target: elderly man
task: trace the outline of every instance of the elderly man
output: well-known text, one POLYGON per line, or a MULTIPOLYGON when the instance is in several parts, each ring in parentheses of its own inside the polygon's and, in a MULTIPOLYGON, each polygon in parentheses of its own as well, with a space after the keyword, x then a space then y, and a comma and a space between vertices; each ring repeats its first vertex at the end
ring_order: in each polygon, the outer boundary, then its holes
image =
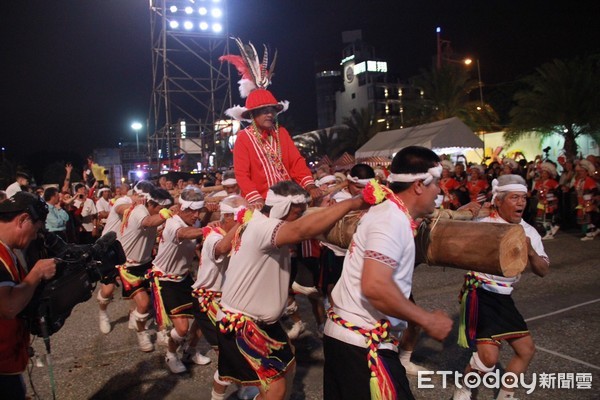
POLYGON ((25 249, 37 235, 38 231, 43 227, 48 211, 46 203, 36 196, 26 192, 18 192, 10 198, 0 203, 0 384, 3 399, 26 399, 26 392, 22 374, 27 366, 29 358, 30 333, 25 319, 19 315, 26 307, 31 300, 38 285, 44 280, 52 278, 56 271, 56 264, 54 259, 43 259, 38 261, 27 271, 20 263, 14 251, 25 249))
POLYGON ((429 149, 418 147, 407 147, 397 153, 391 164, 391 173, 387 178, 389 189, 383 188, 387 199, 372 208, 363 216, 351 243, 344 263, 341 277, 332 292, 333 307, 329 313, 325 328, 324 351, 325 356, 324 377, 324 399, 368 399, 372 398, 393 399, 413 399, 404 368, 398 357, 397 341, 393 337, 406 328, 408 320, 422 327, 435 340, 443 340, 449 333, 452 326, 452 320, 442 311, 426 311, 409 300, 411 291, 415 257, 414 235, 417 228, 414 220, 434 212, 436 198, 440 191, 439 184, 441 169, 439 157, 429 149))
MULTIPOLYGON (((517 309, 511 297, 513 286, 520 278, 520 276, 510 278, 471 271, 466 275, 462 293, 462 312, 467 324, 459 329, 459 345, 466 347, 473 344, 477 347, 466 369, 466 373, 473 371, 483 374, 494 371, 499 358, 501 341, 506 340, 516 353, 504 370, 517 375, 525 372, 534 354, 535 348, 531 335, 523 318, 517 309), (472 301, 472 296, 476 296, 478 301, 472 301), (475 332, 474 337, 469 332, 475 332), (472 320, 469 316, 476 316, 472 320)), ((521 176, 509 174, 500 176, 492 184, 493 204, 494 209, 490 216, 479 220, 485 222, 519 224, 524 228, 527 239, 529 265, 534 273, 542 278, 549 272, 549 260, 544 250, 541 238, 536 230, 522 219, 527 199, 527 188, 525 180, 521 176)), ((470 389, 463 385, 455 389, 453 400, 467 400, 471 398, 470 389)), ((513 399, 513 390, 502 387, 498 394, 497 400, 513 399)))
POLYGON ((260 398, 283 399, 292 382, 295 363, 293 351, 286 334, 278 321, 286 307, 290 274, 290 251, 288 246, 315 236, 324 231, 350 211, 365 206, 362 198, 358 197, 338 203, 321 212, 317 212, 300 218, 307 206, 309 194, 296 183, 291 181, 282 181, 272 186, 267 195, 263 212, 255 211, 233 246, 230 263, 226 275, 220 307, 216 317, 219 322, 218 340, 219 344, 219 376, 223 379, 249 385, 260 385, 260 398))

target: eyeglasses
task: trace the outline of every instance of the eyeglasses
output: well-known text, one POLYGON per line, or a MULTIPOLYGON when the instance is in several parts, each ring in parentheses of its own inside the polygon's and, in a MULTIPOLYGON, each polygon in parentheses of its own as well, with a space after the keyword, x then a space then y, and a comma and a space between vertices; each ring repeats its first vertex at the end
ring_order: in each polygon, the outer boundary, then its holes
POLYGON ((258 110, 257 109, 257 113, 260 115, 271 114, 277 114, 278 111, 276 107, 265 107, 258 110))

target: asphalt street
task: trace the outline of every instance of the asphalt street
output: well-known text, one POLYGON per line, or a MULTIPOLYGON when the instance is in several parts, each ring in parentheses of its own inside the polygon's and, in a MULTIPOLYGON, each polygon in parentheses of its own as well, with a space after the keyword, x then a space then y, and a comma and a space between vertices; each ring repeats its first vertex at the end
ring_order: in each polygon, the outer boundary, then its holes
MULTIPOLYGON (((528 395, 524 389, 517 389, 517 397, 543 400, 600 399, 600 352, 598 344, 600 325, 600 236, 593 241, 581 242, 577 232, 558 232, 555 240, 544 243, 551 260, 551 273, 542 279, 526 271, 513 293, 516 304, 527 321, 538 350, 524 380, 529 384, 536 375, 536 388, 528 395)), ((152 354, 138 351, 135 333, 127 328, 128 302, 118 299, 111 304, 109 309, 114 329, 107 336, 99 332, 98 325, 97 304, 94 298, 77 306, 63 328, 51 337, 51 360, 56 399, 210 399, 211 383, 216 366, 215 355, 204 341, 202 347, 214 361, 206 366, 192 366, 187 374, 171 375, 164 364, 165 348, 159 346, 152 354)), ((413 356, 413 361, 430 369, 432 380, 419 383, 416 377, 409 378, 417 399, 451 399, 454 383, 448 382, 444 388, 441 371, 462 372, 470 357, 470 352, 457 346, 458 307, 457 298, 464 274, 461 270, 421 265, 415 270, 413 292, 417 303, 427 309, 442 309, 454 318, 455 324, 450 337, 441 344, 423 335, 413 356), (423 383, 433 387, 424 389, 423 383)), ((296 342, 298 367, 291 399, 321 399, 323 355, 321 341, 314 333, 316 329, 307 300, 299 296, 298 300, 309 329, 296 342)), ((32 367, 31 378, 40 399, 52 399, 50 372, 42 340, 37 338, 33 344, 44 366, 32 367)), ((506 365, 513 352, 507 345, 502 347, 499 367, 506 365)), ((477 399, 493 399, 493 389, 481 388, 477 399)), ((235 399, 235 387, 231 386, 228 393, 230 399, 235 399)))

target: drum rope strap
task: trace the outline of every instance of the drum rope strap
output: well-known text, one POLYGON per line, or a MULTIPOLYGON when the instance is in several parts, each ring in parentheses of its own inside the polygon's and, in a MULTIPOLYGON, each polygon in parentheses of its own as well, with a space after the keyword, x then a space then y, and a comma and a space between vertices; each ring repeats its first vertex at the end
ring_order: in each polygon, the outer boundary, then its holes
POLYGON ((166 329, 172 326, 172 322, 165 307, 161 292, 161 287, 160 278, 165 278, 171 280, 180 282, 186 277, 174 274, 167 274, 157 269, 153 268, 147 272, 145 276, 149 281, 151 285, 151 298, 156 314, 156 323, 158 327, 166 329))
POLYGON ((398 347, 398 340, 390 334, 390 322, 385 319, 378 321, 372 329, 366 329, 356 325, 344 319, 338 315, 330 308, 327 313, 328 317, 331 321, 364 337, 368 348, 367 358, 368 366, 371 372, 370 385, 371 400, 388 399, 393 399, 397 397, 395 388, 392 382, 390 374, 384 362, 378 355, 378 346, 382 343, 391 343, 398 347))
POLYGON ((262 330, 252 318, 240 313, 234 313, 221 309, 225 316, 218 321, 218 328, 222 334, 234 334, 237 347, 242 355, 257 375, 261 383, 261 386, 266 390, 271 382, 282 374, 286 368, 286 364, 272 353, 283 348, 287 342, 282 342, 272 339, 266 332, 262 330))

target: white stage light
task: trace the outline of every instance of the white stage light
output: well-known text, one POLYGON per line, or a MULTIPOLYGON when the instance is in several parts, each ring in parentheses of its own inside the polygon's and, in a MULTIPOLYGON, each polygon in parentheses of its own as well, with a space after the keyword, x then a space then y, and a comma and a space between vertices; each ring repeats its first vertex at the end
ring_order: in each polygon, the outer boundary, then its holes
POLYGON ((192 7, 188 6, 189 7, 185 7, 185 13, 189 15, 193 13, 193 11, 192 7))
POLYGON ((208 23, 203 21, 204 22, 200 22, 199 26, 201 30, 205 31, 207 30, 209 26, 208 23))
POLYGON ((172 20, 174 21, 170 21, 169 24, 170 28, 175 29, 177 29, 179 27, 179 23, 180 22, 172 20))
POLYGON ((214 23, 212 26, 212 30, 216 33, 220 33, 223 29, 222 25, 219 23, 214 23))
POLYGON ((170 8, 170 12, 172 13, 176 13, 178 10, 177 6, 173 5, 170 8))
POLYGON ((199 11, 199 14, 203 16, 207 14, 208 12, 207 8, 205 7, 200 7, 198 11, 199 11))
POLYGON ((211 11, 211 13, 212 17, 217 18, 223 17, 222 16, 223 14, 221 9, 217 8, 213 8, 211 11))
POLYGON ((184 23, 184 27, 186 30, 190 30, 193 29, 193 23, 190 21, 185 21, 184 23))

